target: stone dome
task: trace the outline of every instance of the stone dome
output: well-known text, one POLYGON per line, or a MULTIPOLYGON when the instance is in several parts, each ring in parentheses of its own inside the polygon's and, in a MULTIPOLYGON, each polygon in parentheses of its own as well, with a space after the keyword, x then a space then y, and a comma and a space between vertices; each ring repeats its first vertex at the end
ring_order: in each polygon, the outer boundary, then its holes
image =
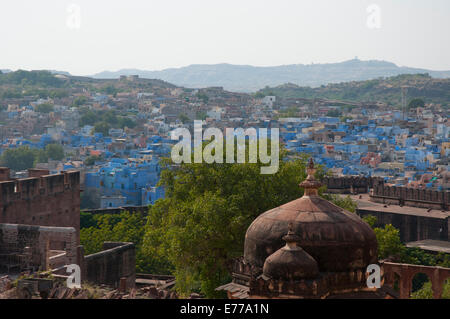
POLYGON ((287 235, 282 238, 286 241, 286 245, 278 250, 267 258, 265 261, 263 269, 263 274, 268 277, 274 279, 288 280, 311 279, 317 277, 319 273, 317 262, 306 252, 300 247, 297 244, 299 237, 293 233, 291 228, 287 235))
POLYGON ((299 236, 298 245, 314 258, 317 263, 320 272, 340 272, 365 268, 370 264, 377 262, 377 243, 375 234, 368 224, 363 221, 355 214, 347 211, 318 196, 319 182, 314 179, 314 163, 310 160, 307 179, 299 185, 305 189, 305 196, 268 211, 262 214, 255 219, 246 232, 244 251, 244 261, 256 267, 263 268, 266 258, 278 250, 283 246, 282 236, 288 232, 289 224, 292 224, 293 233, 299 236))

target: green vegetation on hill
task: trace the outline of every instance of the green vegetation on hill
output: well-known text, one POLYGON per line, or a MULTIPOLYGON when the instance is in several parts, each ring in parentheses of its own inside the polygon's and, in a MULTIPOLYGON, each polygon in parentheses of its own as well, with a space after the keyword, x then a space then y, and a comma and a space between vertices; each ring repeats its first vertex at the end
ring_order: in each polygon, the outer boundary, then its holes
MULTIPOLYGON (((139 79, 135 81, 124 81, 117 79, 95 79, 87 77, 82 77, 66 75, 63 77, 53 74, 48 71, 30 71, 18 70, 18 71, 6 73, 0 73, 0 99, 5 99, 29 97, 42 98, 50 98, 54 99, 71 97, 74 94, 79 94, 86 90, 92 93, 100 93, 115 96, 120 92, 131 92, 137 90, 176 88, 172 84, 156 79, 139 79)), ((80 97, 73 100, 73 106, 80 106, 86 103, 86 98, 80 97)))
POLYGON ((0 85, 8 85, 8 84, 25 86, 30 85, 37 85, 43 87, 62 87, 65 81, 54 76, 51 72, 47 71, 27 71, 19 70, 17 71, 4 74, 0 74, 0 85))
POLYGON ((136 126, 136 122, 128 117, 122 116, 117 115, 114 110, 104 111, 95 111, 85 108, 80 109, 82 115, 79 123, 81 127, 85 125, 90 125, 94 126, 94 131, 97 133, 101 133, 106 136, 107 136, 110 128, 126 128, 124 127, 133 128, 136 126))
MULTIPOLYGON (((414 75, 402 75, 386 78, 355 82, 346 82, 334 84, 323 85, 317 88, 305 87, 301 87, 294 84, 286 84, 275 87, 267 87, 257 92, 257 96, 274 95, 280 98, 306 98, 308 99, 321 98, 360 102, 383 102, 393 106, 397 106, 401 105, 401 86, 408 86, 407 92, 408 102, 416 99, 421 99, 428 103, 440 103, 444 105, 449 105, 450 97, 450 79, 436 79, 431 77, 427 74, 416 74, 414 75)), ((413 103, 419 102, 417 100, 413 103)))

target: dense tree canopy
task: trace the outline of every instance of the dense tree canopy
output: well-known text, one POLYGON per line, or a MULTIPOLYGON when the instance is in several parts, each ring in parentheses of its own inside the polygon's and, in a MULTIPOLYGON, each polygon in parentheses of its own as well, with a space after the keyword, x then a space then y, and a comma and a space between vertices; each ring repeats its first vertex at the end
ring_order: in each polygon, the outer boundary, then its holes
POLYGON ((49 144, 43 149, 30 148, 29 146, 22 146, 18 148, 8 149, 1 154, 0 159, 0 165, 8 167, 15 171, 28 169, 34 167, 36 163, 46 163, 49 159, 56 160, 62 160, 64 157, 64 152, 63 147, 59 144, 49 144))
POLYGON ((56 160, 62 160, 64 157, 64 150, 61 144, 48 144, 45 148, 45 153, 49 159, 56 160))
POLYGON ((0 158, 0 162, 2 166, 6 166, 13 170, 22 170, 34 167, 34 163, 36 158, 36 151, 26 146, 24 147, 20 147, 16 149, 9 149, 3 152, 0 158))
POLYGON ((49 103, 41 103, 43 104, 39 104, 35 107, 35 111, 41 113, 49 113, 53 111, 54 109, 54 105, 49 103))
MULTIPOLYGON (((134 213, 124 212, 120 214, 108 214, 94 215, 90 213, 81 212, 80 229, 80 240, 84 248, 86 255, 98 252, 102 250, 103 242, 110 241, 133 242, 136 247, 136 272, 151 272, 159 266, 154 264, 156 259, 152 256, 145 253, 142 248, 142 242, 144 237, 146 218, 142 213, 134 213)), ((167 273, 171 271, 170 264, 158 265, 165 269, 167 273)))
POLYGON ((417 98, 413 99, 409 102, 408 107, 410 109, 415 108, 419 108, 417 107, 423 108, 425 106, 425 102, 420 98, 417 98))
POLYGON ((30 71, 18 70, 18 71, 6 73, 0 75, 0 84, 3 85, 7 84, 30 85, 38 85, 44 87, 48 86, 59 87, 63 85, 64 81, 54 76, 51 72, 47 71, 30 71))
POLYGON ((75 98, 72 104, 73 106, 78 107, 83 105, 87 103, 88 102, 88 98, 84 96, 79 96, 75 98))
POLYGON ((107 136, 109 128, 126 128, 124 127, 133 128, 136 126, 136 122, 129 118, 125 116, 121 116, 117 115, 115 111, 111 110, 107 111, 96 111, 88 110, 85 108, 81 108, 82 115, 80 121, 80 126, 89 125, 93 126, 97 126, 95 131, 102 133, 107 136))
POLYGON ((109 129, 112 127, 107 123, 109 122, 97 122, 94 127, 94 132, 97 133, 101 133, 105 136, 108 136, 109 134, 109 129))

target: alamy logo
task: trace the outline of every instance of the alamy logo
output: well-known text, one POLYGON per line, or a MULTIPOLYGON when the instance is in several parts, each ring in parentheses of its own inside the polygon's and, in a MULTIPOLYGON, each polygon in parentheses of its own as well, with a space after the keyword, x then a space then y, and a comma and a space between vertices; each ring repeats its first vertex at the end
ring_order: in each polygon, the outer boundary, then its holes
POLYGON ((66 272, 70 274, 67 279, 66 284, 68 288, 81 288, 81 271, 79 265, 75 264, 71 264, 67 266, 66 272))
POLYGON ((366 272, 369 274, 367 277, 366 283, 368 288, 380 288, 381 286, 381 269, 379 265, 375 264, 370 264, 367 268, 366 272))
POLYGON ((79 5, 75 4, 70 4, 67 8, 68 18, 67 16, 66 24, 68 28, 72 30, 76 29, 80 29, 81 25, 81 9, 79 5))
POLYGON ((369 14, 367 18, 367 27, 370 29, 380 29, 381 27, 381 9, 379 5, 375 4, 372 4, 368 6, 366 10, 369 14))
MULTIPOLYGON (((270 139, 267 128, 259 128, 258 131, 254 128, 226 128, 225 131, 226 154, 225 159, 226 163, 245 163, 246 157, 246 137, 248 137, 249 153, 249 163, 257 163, 259 156, 259 161, 263 164, 269 165, 261 167, 260 174, 275 174, 279 168, 279 128, 270 128, 270 139), (237 141, 237 159, 235 159, 235 141, 237 141), (271 142, 269 156, 268 142, 269 138, 271 142)), ((224 159, 223 153, 224 149, 224 136, 221 130, 217 128, 207 128, 203 134, 202 121, 194 121, 194 163, 223 163, 224 159), (204 147, 202 142, 213 140, 204 147)), ((172 161, 177 164, 184 163, 191 163, 192 147, 192 140, 190 131, 185 128, 178 128, 171 132, 171 140, 182 140, 173 146, 171 153, 172 161)))

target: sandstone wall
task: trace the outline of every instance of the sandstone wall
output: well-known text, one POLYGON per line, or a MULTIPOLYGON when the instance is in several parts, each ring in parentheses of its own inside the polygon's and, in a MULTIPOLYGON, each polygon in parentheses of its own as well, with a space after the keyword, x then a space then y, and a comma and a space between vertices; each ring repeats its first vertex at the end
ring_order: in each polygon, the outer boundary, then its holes
POLYGON ((29 252, 31 255, 30 260, 32 265, 37 269, 48 270, 50 263, 50 247, 52 243, 57 243, 59 247, 64 247, 65 255, 65 264, 75 264, 78 262, 77 257, 77 245, 76 230, 72 227, 53 227, 26 225, 8 224, 0 224, 0 253, 7 254, 14 253, 23 254, 29 252))
POLYGON ((322 181, 327 187, 327 193, 344 194, 353 194, 368 193, 369 189, 373 187, 378 184, 383 183, 383 179, 378 177, 351 176, 347 176, 343 177, 324 177, 322 181))
POLYGON ((79 245, 80 211, 80 174, 78 171, 70 172, 54 175, 43 175, 45 172, 38 170, 32 170, 30 175, 34 177, 10 181, 1 181, 0 175, 0 223, 20 224, 46 226, 65 227, 72 227, 76 229, 77 243, 79 245))
POLYGON ((400 230, 400 238, 402 242, 408 242, 429 239, 446 241, 450 241, 450 232, 449 228, 450 224, 450 218, 436 218, 432 216, 419 216, 393 213, 382 211, 364 210, 364 208, 358 208, 356 212, 360 217, 364 217, 370 215, 377 217, 377 227, 383 227, 384 225, 391 224, 396 228, 400 230))
POLYGON ((134 287, 136 274, 135 273, 135 266, 136 262, 135 251, 135 246, 133 243, 111 242, 105 242, 103 246, 103 251, 93 254, 84 257, 84 263, 85 275, 84 280, 91 283, 100 284, 105 284, 117 288, 119 287, 120 279, 124 277, 126 278, 127 288, 134 287))
POLYGON ((417 207, 426 208, 430 208, 438 210, 449 210, 450 206, 450 191, 442 191, 427 189, 419 189, 404 187, 389 186, 382 184, 375 184, 371 193, 370 194, 371 201, 388 204, 417 207))

